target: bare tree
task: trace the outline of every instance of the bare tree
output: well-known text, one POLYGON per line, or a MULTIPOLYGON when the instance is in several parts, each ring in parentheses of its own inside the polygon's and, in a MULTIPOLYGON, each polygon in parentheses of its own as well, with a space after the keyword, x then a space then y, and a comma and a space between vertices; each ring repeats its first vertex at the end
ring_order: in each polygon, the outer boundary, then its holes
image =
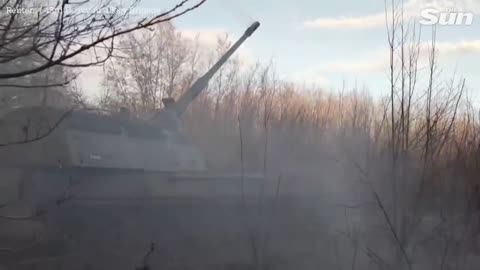
POLYGON ((160 14, 156 14, 149 17, 136 18, 132 12, 140 1, 132 1, 128 6, 122 6, 111 0, 103 0, 99 2, 86 1, 76 2, 66 0, 62 1, 55 1, 46 5, 39 1, 28 2, 21 0, 4 0, 1 5, 0 26, 0 63, 14 65, 27 57, 36 56, 36 61, 27 66, 0 72, 0 79, 18 78, 41 72, 55 66, 84 67, 103 63, 113 55, 116 37, 133 32, 140 29, 145 29, 160 23, 168 21, 183 15, 203 4, 206 0, 200 1, 189 7, 185 7, 189 1, 184 0, 172 8, 160 14), (73 61, 75 56, 79 56, 88 52, 92 53, 93 57, 83 61, 73 61), (24 12, 16 11, 25 8, 35 9, 37 13, 24 12))
POLYGON ((126 35, 119 43, 118 54, 108 61, 105 67, 104 82, 105 90, 103 102, 111 107, 125 106, 135 112, 142 113, 151 112, 163 106, 160 102, 162 98, 178 95, 183 89, 188 81, 192 81, 196 68, 198 55, 195 49, 190 50, 192 41, 182 37, 180 32, 171 23, 167 22, 156 26, 151 31, 145 30, 126 35))

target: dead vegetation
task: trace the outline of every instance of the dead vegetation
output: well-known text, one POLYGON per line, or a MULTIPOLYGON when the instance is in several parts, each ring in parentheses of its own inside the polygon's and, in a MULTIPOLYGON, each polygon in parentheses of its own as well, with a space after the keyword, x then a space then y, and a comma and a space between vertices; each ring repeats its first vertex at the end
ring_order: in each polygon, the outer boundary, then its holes
MULTIPOLYGON (((363 191, 360 206, 348 205, 349 215, 363 215, 367 211, 371 220, 360 222, 360 227, 341 233, 353 246, 352 269, 364 267, 421 269, 427 265, 440 269, 468 269, 468 254, 476 247, 478 204, 478 184, 479 128, 478 111, 472 104, 468 94, 468 81, 454 73, 449 80, 440 79, 436 47, 436 29, 421 29, 412 22, 403 21, 401 9, 387 10, 386 21, 390 53, 389 88, 384 98, 370 96, 367 90, 356 87, 334 91, 315 89, 279 80, 273 64, 244 64, 241 58, 234 59, 217 74, 207 89, 191 107, 184 119, 185 133, 204 150, 213 166, 232 169, 239 168, 240 157, 248 169, 265 170, 272 179, 277 179, 278 175, 288 175, 290 185, 285 192, 313 191, 309 185, 316 180, 323 192, 338 192, 332 186, 360 185, 363 191), (421 41, 426 32, 430 34, 428 49, 421 41), (238 141, 239 130, 242 134, 242 141, 238 141), (420 59, 429 59, 425 65, 420 59)), ((152 33, 129 37, 122 43, 131 45, 137 43, 149 48, 146 54, 138 55, 131 46, 123 51, 122 58, 115 58, 107 67, 107 93, 102 104, 107 107, 126 106, 139 115, 160 107, 158 101, 163 97, 179 96, 196 74, 201 74, 212 60, 229 46, 225 38, 219 37, 217 51, 212 54, 201 54, 198 41, 186 39, 171 26, 159 25, 158 34, 152 33), (171 45, 155 46, 166 34, 171 45), (170 52, 175 48, 181 48, 181 52, 170 52)))

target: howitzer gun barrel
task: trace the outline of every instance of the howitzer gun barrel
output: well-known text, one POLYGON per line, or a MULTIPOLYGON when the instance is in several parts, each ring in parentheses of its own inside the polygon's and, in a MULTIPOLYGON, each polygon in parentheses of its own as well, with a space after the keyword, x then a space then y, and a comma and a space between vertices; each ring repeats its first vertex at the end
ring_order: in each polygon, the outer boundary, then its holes
POLYGON ((219 60, 201 77, 180 97, 174 106, 175 106, 174 111, 175 109, 177 115, 181 115, 187 108, 192 101, 208 86, 208 82, 233 54, 257 29, 261 24, 257 21, 250 26, 245 32, 219 60))

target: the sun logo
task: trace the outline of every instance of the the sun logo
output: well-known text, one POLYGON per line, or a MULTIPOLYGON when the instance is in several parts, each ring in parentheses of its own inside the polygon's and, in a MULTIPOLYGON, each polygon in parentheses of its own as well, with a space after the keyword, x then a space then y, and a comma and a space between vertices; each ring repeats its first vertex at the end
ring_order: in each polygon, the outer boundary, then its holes
POLYGON ((474 20, 474 13, 470 12, 459 12, 455 10, 451 9, 451 10, 440 11, 434 8, 429 8, 422 10, 420 24, 429 26, 434 25, 440 25, 444 26, 451 25, 472 25, 474 20))

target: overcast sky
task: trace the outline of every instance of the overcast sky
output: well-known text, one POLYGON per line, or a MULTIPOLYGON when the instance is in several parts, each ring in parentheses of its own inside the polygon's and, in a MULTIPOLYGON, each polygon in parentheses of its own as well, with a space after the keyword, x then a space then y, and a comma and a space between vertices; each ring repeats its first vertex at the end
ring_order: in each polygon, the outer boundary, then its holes
MULTIPOLYGON (((217 34, 228 33, 233 39, 239 37, 250 23, 257 19, 263 25, 242 47, 242 57, 266 62, 273 60, 280 75, 285 79, 303 82, 314 82, 326 88, 339 88, 345 80, 347 86, 364 85, 375 95, 386 93, 388 56, 388 47, 384 13, 385 7, 384 0, 297 0, 293 1, 281 0, 208 0, 201 8, 178 19, 173 23, 188 36, 200 32, 202 42, 215 44, 217 34)), ((404 4, 406 17, 419 16, 421 11, 427 7, 434 7, 441 11, 455 9, 459 11, 472 12, 476 15, 471 26, 442 26, 437 29, 437 40, 442 70, 441 75, 445 80, 454 73, 465 76, 469 87, 480 92, 480 0, 405 0, 404 4)), ((95 95, 100 91, 99 83, 100 71, 91 69, 83 72, 82 85, 90 96, 95 95)), ((142 0, 141 8, 166 9, 178 2, 178 0, 142 0)), ((422 39, 426 47, 430 38, 429 27, 424 27, 422 39)))

